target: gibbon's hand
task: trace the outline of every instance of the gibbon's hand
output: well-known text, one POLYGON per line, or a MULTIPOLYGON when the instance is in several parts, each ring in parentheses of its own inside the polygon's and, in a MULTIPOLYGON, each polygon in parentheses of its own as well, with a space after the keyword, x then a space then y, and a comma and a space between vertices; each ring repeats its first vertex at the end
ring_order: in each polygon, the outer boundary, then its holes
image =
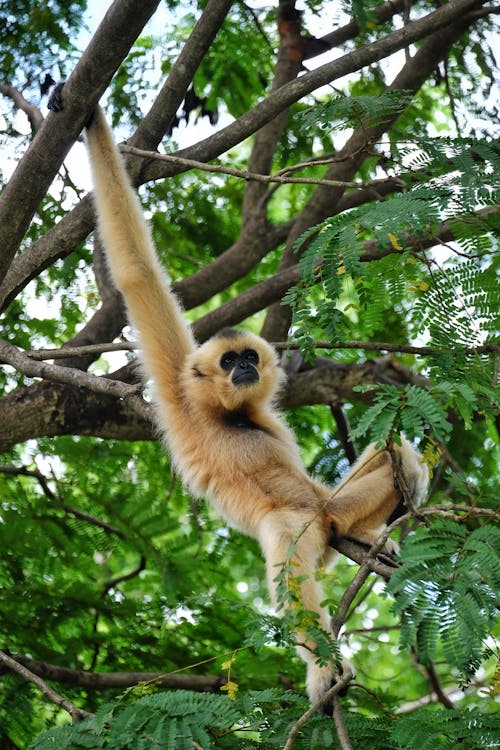
MULTIPOLYGON (((63 97, 62 93, 66 82, 62 81, 55 85, 49 97, 47 104, 48 109, 56 113, 61 112, 64 108, 63 97)), ((89 117, 85 124, 85 128, 88 129, 91 125, 94 119, 95 115, 95 110, 89 117)))
POLYGON ((63 102, 62 91, 66 81, 61 81, 54 86, 49 96, 47 104, 48 109, 56 113, 63 110, 63 102))

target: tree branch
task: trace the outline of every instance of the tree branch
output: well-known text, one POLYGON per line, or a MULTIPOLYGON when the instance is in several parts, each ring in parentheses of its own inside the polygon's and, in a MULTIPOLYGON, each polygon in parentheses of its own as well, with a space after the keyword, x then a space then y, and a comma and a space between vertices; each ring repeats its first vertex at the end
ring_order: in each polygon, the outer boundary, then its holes
POLYGON ((150 109, 141 121, 136 132, 129 141, 130 145, 140 148, 155 149, 167 131, 201 62, 217 34, 233 3, 233 0, 208 0, 200 16, 173 65, 159 93, 150 109))
MULTIPOLYGON (((347 41, 356 37, 360 31, 360 27, 357 21, 354 19, 345 25, 321 37, 321 40, 331 45, 331 47, 336 47, 341 45, 347 41)), ((395 15, 402 13, 409 0, 391 0, 375 8, 371 11, 377 24, 382 24, 389 20, 395 15)), ((308 59, 314 55, 306 55, 304 59, 308 59)))
POLYGON ((176 673, 140 672, 113 672, 103 673, 72 669, 39 661, 26 656, 10 655, 9 660, 19 666, 29 669, 34 675, 60 683, 91 690, 124 689, 138 685, 144 682, 155 682, 158 686, 168 689, 175 689, 192 690, 202 692, 215 692, 227 681, 224 675, 192 675, 176 673))
MULTIPOLYGON (((196 169, 207 172, 231 176, 248 181, 253 181, 265 184, 275 183, 280 184, 301 184, 322 185, 330 187, 336 187, 358 189, 364 188, 376 190, 384 187, 388 182, 393 186, 397 178, 391 177, 362 181, 347 181, 316 178, 296 178, 277 173, 273 174, 262 174, 247 170, 240 170, 223 165, 209 164, 195 160, 180 157, 175 154, 162 154, 132 147, 127 144, 120 144, 120 150, 124 153, 134 155, 150 161, 155 160, 183 167, 187 170, 196 169)), ((405 188, 405 183, 401 181, 401 188, 405 188)), ((305 165, 301 165, 297 168, 301 168, 305 165)), ((286 171, 290 171, 289 167, 286 171)))
POLYGON ((29 377, 38 377, 79 387, 85 387, 97 393, 123 398, 135 398, 141 390, 141 385, 131 385, 105 377, 99 377, 85 373, 75 369, 46 363, 37 363, 21 350, 0 339, 0 363, 11 365, 19 372, 29 377))
MULTIPOLYGON (((314 347, 318 349, 357 349, 367 351, 383 351, 395 353, 408 353, 420 356, 432 356, 444 352, 451 353, 475 355, 479 354, 500 353, 500 344, 489 344, 476 347, 466 347, 462 349, 443 349, 425 346, 420 347, 416 346, 401 344, 394 344, 386 342, 341 341, 331 342, 324 340, 314 341, 314 347)), ((279 350, 297 350, 301 346, 295 342, 284 342, 273 342, 273 346, 279 350)))
POLYGON ((40 129, 44 119, 40 109, 26 100, 20 91, 13 86, 0 83, 0 93, 12 100, 15 108, 23 111, 26 115, 30 124, 33 135, 40 129))
MULTIPOLYGON (((430 29, 430 35, 424 41, 413 58, 406 63, 391 84, 386 87, 386 91, 402 91, 416 93, 456 40, 463 34, 467 23, 458 15, 446 28, 430 29)), ((327 170, 325 177, 329 179, 350 180, 371 152, 373 154, 373 146, 395 121, 400 116, 400 112, 394 112, 370 127, 357 127, 337 155, 340 159, 327 170)), ((343 193, 343 188, 328 188, 320 185, 314 192, 294 223, 287 240, 280 265, 280 269, 296 264, 297 258, 294 248, 295 243, 305 230, 319 223, 332 214, 343 193)), ((290 307, 274 304, 268 312, 262 330, 263 336, 269 340, 285 338, 291 321, 290 307)), ((413 21, 402 28, 403 32, 413 26, 413 21)), ((407 39, 408 44, 413 40, 407 39)))
POLYGON ((322 697, 322 698, 312 705, 309 708, 293 725, 289 733, 285 744, 283 750, 292 750, 295 741, 300 730, 307 722, 311 718, 327 703, 333 699, 340 692, 345 689, 353 678, 353 673, 347 666, 343 673, 336 682, 322 697))
POLYGON ((10 656, 0 649, 0 664, 4 664, 8 669, 16 673, 28 681, 32 683, 54 703, 62 708, 69 713, 73 721, 76 722, 92 716, 89 712, 76 707, 60 695, 48 685, 44 681, 44 680, 14 658, 10 656))
POLYGON ((17 248, 23 237, 40 202, 46 194, 52 180, 96 105, 99 98, 147 21, 156 10, 159 0, 114 0, 66 84, 65 109, 56 115, 50 112, 29 148, 22 158, 0 198, 0 281, 4 278, 17 248))
MULTIPOLYGON (((373 63, 432 33, 435 39, 436 31, 447 27, 467 12, 483 4, 485 0, 451 0, 446 5, 409 24, 405 28, 394 31, 383 38, 323 65, 283 85, 234 122, 191 147, 178 151, 177 155, 181 157, 193 158, 203 162, 209 161, 233 147, 255 132, 289 106, 321 86, 373 63)), ((177 174, 183 170, 172 166, 169 170, 154 163, 144 170, 143 179, 152 180, 177 174)))
MULTIPOLYGON (((489 344, 476 347, 466 347, 462 349, 456 349, 448 348, 444 349, 424 346, 420 347, 402 344, 394 344, 387 342, 377 342, 350 340, 332 342, 325 340, 318 340, 313 343, 315 349, 352 349, 368 351, 375 351, 397 353, 410 353, 419 356, 431 356, 441 353, 456 353, 473 355, 495 353, 500 353, 500 344, 489 344)), ((139 349, 139 343, 128 341, 123 341, 81 346, 67 347, 56 349, 48 349, 32 350, 25 353, 29 358, 37 361, 52 359, 56 360, 68 357, 86 357, 90 355, 98 355, 109 352, 132 351, 139 349)), ((288 341, 270 342, 278 351, 290 351, 299 350, 300 346, 297 342, 288 341)), ((277 274, 277 277, 282 278, 282 274, 277 274)))
MULTIPOLYGON (((15 391, 0 399, 0 451, 8 450, 14 444, 39 437, 74 434, 124 440, 155 440, 152 409, 139 397, 118 398, 86 389, 49 381, 45 381, 15 391), (139 400, 140 411, 132 403, 135 398, 139 400)), ((387 356, 355 364, 338 363, 318 358, 315 369, 301 371, 289 378, 286 389, 282 394, 281 407, 287 408, 318 403, 327 405, 338 399, 370 402, 372 394, 355 392, 353 387, 362 383, 375 383, 379 382, 403 385, 409 382, 425 385, 427 381, 387 356)), ((125 378, 132 374, 137 379, 137 367, 127 366, 113 376, 125 378)))

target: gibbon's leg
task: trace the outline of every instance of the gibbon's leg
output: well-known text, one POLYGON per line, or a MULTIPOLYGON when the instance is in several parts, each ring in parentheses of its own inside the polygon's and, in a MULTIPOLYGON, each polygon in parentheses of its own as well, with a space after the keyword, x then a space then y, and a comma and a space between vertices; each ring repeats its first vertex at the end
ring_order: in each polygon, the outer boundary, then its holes
MULTIPOLYGON (((384 450, 377 450, 370 444, 344 479, 332 493, 332 498, 327 505, 327 514, 331 523, 332 531, 337 537, 349 535, 363 542, 373 543, 383 530, 391 517, 401 505, 401 494, 395 483, 394 469, 390 454, 384 450)), ((413 503, 418 506, 425 494, 428 483, 428 469, 420 454, 403 438, 401 446, 395 446, 397 457, 412 496, 413 503)), ((384 547, 386 552, 397 552, 398 544, 389 539, 384 547)))
MULTIPOLYGON (((297 597, 297 606, 306 616, 313 611, 320 617, 315 625, 330 633, 328 613, 321 605, 323 595, 320 585, 315 579, 315 571, 323 564, 326 544, 326 532, 323 519, 318 517, 311 519, 311 515, 289 510, 281 510, 268 513, 260 522, 258 537, 266 562, 268 585, 273 602, 279 606, 282 611, 294 606, 293 602, 277 602, 277 579, 284 566, 293 568, 290 572, 285 571, 287 590, 297 597)), ((335 677, 332 666, 318 666, 317 657, 312 651, 315 646, 314 642, 307 641, 299 626, 296 633, 298 642, 304 644, 297 646, 297 651, 307 666, 307 676, 306 685, 309 698, 312 704, 319 700, 335 681, 335 677)))

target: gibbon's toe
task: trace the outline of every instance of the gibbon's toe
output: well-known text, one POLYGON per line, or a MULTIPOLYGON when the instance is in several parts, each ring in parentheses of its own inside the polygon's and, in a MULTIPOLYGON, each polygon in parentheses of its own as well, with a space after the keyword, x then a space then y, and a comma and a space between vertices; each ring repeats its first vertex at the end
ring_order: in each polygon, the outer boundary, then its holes
POLYGON ((400 551, 400 546, 398 542, 390 538, 385 542, 382 552, 392 557, 396 557, 400 551))

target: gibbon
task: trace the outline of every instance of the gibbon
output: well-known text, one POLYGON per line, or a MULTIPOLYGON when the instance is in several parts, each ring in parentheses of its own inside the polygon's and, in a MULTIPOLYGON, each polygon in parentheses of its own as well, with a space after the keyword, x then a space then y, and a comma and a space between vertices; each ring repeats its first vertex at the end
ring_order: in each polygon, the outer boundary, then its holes
MULTIPOLYGON (((301 608, 318 614, 318 625, 328 632, 329 625, 315 571, 332 561, 335 552, 327 545, 333 531, 339 537, 347 535, 370 544, 376 539, 400 503, 389 453, 369 446, 337 488, 331 488, 307 475, 293 434, 273 404, 285 377, 273 347, 257 335, 241 330, 225 329, 199 347, 194 339, 155 252, 150 232, 101 108, 97 108, 86 128, 85 138, 93 173, 98 229, 105 248, 113 280, 126 301, 130 322, 137 329, 145 374, 153 380, 156 415, 175 466, 187 487, 197 496, 205 496, 231 525, 258 540, 265 558, 270 594, 276 603, 276 578, 285 563, 290 563, 301 608)), ((305 636, 297 632, 298 651, 307 665, 307 691, 312 704, 319 700, 335 681, 335 664, 320 667, 305 636)), ((427 466, 404 438, 401 445, 395 448, 415 505, 421 501, 428 483, 427 466)), ((50 108, 62 108, 60 97, 50 108)))

